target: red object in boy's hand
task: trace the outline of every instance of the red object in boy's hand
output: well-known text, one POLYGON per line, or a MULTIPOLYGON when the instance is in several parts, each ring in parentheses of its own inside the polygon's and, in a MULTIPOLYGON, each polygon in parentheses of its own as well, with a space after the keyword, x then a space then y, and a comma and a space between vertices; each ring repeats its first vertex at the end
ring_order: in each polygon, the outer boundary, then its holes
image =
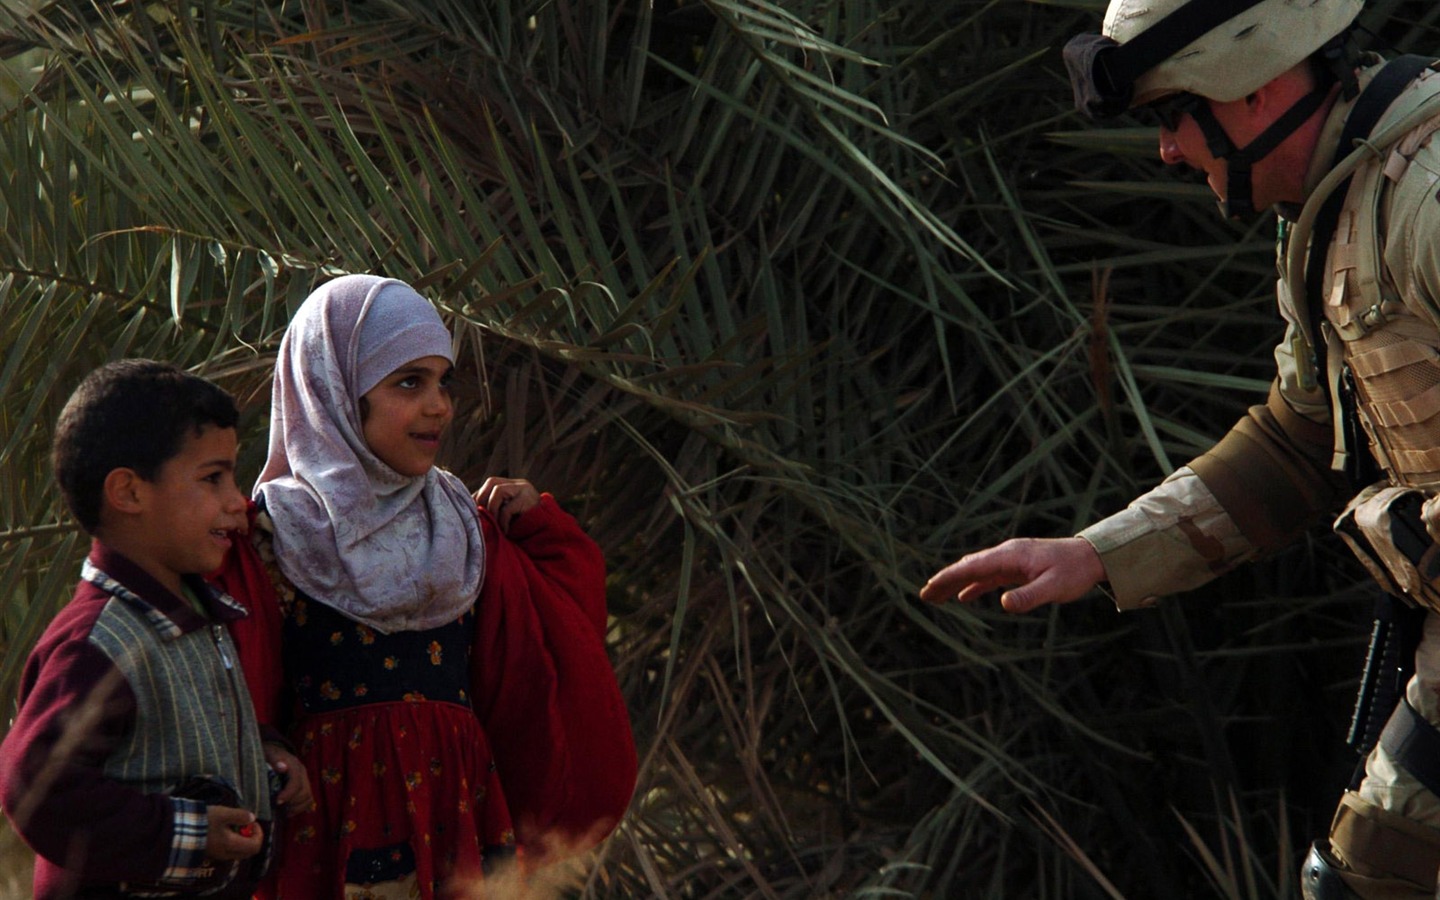
POLYGON ((247 838, 253 837, 256 832, 256 825, 252 822, 245 825, 237 829, 237 833, 241 836, 247 838))

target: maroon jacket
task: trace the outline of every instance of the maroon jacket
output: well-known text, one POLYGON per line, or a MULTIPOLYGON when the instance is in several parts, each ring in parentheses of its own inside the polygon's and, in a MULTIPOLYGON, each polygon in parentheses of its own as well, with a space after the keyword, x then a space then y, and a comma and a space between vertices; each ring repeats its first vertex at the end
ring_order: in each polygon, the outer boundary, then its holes
POLYGON ((18 714, 0 749, 0 803, 17 831, 37 853, 34 882, 35 899, 118 896, 120 882, 153 882, 163 877, 177 888, 203 881, 206 820, 205 803, 171 797, 168 790, 197 775, 220 775, 269 801, 259 734, 244 682, 234 670, 235 649, 221 623, 241 618, 245 611, 197 578, 187 580, 212 617, 207 620, 127 558, 96 541, 72 600, 56 615, 29 656, 21 677, 18 714), (196 750, 201 746, 224 747, 218 754, 196 750))

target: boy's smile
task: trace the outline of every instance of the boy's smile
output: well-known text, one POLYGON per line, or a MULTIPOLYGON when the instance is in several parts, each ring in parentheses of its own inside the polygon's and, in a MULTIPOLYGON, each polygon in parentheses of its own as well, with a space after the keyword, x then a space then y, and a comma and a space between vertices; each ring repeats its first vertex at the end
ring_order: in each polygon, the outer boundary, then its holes
POLYGON ((208 573, 220 567, 231 544, 230 532, 245 529, 247 500, 234 480, 237 445, 236 429, 207 425, 186 435, 178 453, 164 463, 153 482, 133 476, 127 487, 135 502, 122 510, 129 514, 107 539, 169 589, 179 595, 182 575, 208 573))
POLYGON ((428 356, 408 363, 385 377, 362 398, 362 431, 367 446, 380 460, 400 474, 411 477, 422 476, 433 466, 443 433, 453 417, 453 405, 448 391, 452 364, 442 356, 428 356))

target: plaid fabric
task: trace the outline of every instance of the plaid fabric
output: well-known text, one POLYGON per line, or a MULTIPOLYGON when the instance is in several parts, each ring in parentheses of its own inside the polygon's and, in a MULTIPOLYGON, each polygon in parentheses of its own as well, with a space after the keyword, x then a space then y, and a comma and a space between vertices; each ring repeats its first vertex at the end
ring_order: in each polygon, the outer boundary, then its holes
POLYGON ((171 619, 97 567, 87 558, 82 567, 82 579, 119 598, 134 606, 163 638, 171 640, 178 638, 184 633, 171 619))
POLYGON ((161 881, 176 881, 187 883, 213 875, 213 866, 207 863, 205 854, 208 834, 208 807, 204 802, 172 797, 171 801, 174 807, 174 822, 169 864, 161 877, 161 881))
MULTIPOLYGON (((170 618, 115 579, 100 569, 87 558, 82 565, 82 579, 144 611, 145 618, 154 626, 159 634, 170 639, 178 638, 183 632, 170 618)), ((225 592, 215 589, 212 594, 216 603, 242 617, 248 615, 247 608, 225 592)))
POLYGON ((140 897, 169 897, 188 888, 193 888, 215 874, 215 865, 206 859, 208 824, 207 804, 199 801, 172 797, 173 815, 173 832, 167 868, 156 883, 141 890, 134 885, 121 884, 121 891, 129 896, 140 897))

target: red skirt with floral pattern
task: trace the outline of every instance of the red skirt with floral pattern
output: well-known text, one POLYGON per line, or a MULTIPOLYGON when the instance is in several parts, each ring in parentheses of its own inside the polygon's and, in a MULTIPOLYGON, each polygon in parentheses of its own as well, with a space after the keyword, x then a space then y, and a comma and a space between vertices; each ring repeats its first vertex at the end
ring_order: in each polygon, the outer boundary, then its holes
POLYGON ((469 709, 455 704, 429 701, 402 701, 358 706, 308 717, 294 733, 300 758, 311 774, 315 808, 284 821, 283 858, 275 898, 312 899, 343 896, 348 881, 352 893, 370 878, 377 888, 411 867, 423 900, 447 894, 444 886, 480 877, 483 862, 513 852, 514 836, 488 744, 477 720, 469 709))

